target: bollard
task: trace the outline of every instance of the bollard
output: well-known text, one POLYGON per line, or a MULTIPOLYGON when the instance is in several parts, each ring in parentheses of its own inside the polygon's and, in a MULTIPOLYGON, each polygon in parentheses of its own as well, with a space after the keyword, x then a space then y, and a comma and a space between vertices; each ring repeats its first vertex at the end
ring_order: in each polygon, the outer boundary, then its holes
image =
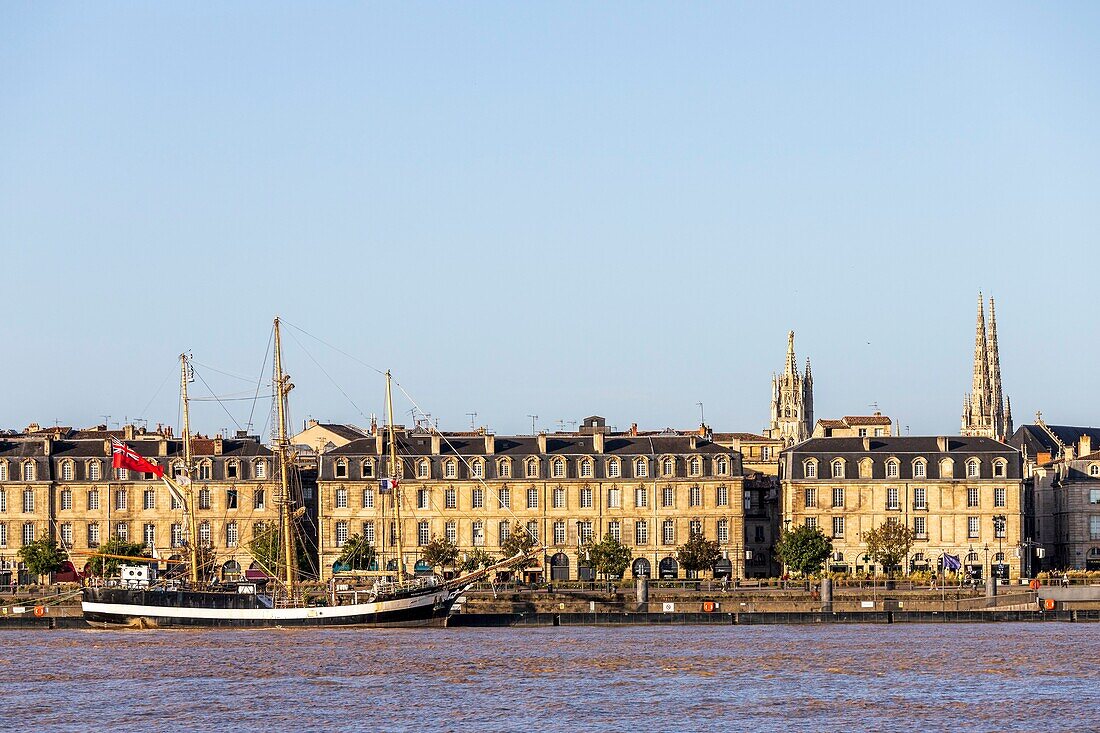
POLYGON ((820 596, 822 608, 820 609, 824 612, 832 612, 833 580, 828 577, 823 577, 821 581, 820 596))
POLYGON ((637 603, 642 604, 648 603, 648 590, 649 578, 645 575, 636 577, 636 597, 637 603))
POLYGON ((985 594, 985 598, 994 598, 997 594, 997 577, 991 573, 986 579, 985 594))

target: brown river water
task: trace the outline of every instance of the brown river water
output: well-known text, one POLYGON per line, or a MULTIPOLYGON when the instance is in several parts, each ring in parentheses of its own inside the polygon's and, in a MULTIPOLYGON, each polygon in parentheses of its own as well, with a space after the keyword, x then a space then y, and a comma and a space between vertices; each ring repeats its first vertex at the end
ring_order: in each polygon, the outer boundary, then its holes
POLYGON ((501 629, 214 631, 0 631, 0 730, 47 731, 231 730, 236 731, 629 731, 899 731, 1100 731, 1100 623, 933 625, 576 627, 501 629))

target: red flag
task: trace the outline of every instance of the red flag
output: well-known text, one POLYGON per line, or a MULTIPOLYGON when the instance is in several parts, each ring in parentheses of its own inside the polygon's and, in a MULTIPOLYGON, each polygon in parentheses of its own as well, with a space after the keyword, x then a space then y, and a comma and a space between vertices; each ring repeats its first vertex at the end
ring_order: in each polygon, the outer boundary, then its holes
POLYGON ((144 473, 152 473, 160 479, 164 473, 163 467, 151 463, 127 446, 116 440, 112 439, 112 467, 126 469, 144 473))

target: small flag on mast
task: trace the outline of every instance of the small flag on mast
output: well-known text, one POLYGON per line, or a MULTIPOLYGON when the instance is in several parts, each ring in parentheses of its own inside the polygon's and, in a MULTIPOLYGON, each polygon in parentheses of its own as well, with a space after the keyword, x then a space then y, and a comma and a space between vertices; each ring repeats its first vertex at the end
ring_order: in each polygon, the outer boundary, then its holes
POLYGON ((157 465, 145 459, 132 449, 112 437, 112 468, 122 468, 144 473, 151 473, 159 478, 163 477, 164 471, 163 467, 157 465))
POLYGON ((943 559, 943 566, 945 570, 958 571, 962 568, 961 558, 944 552, 943 559))
POLYGON ((398 487, 398 479, 385 478, 380 480, 379 493, 390 493, 398 487))

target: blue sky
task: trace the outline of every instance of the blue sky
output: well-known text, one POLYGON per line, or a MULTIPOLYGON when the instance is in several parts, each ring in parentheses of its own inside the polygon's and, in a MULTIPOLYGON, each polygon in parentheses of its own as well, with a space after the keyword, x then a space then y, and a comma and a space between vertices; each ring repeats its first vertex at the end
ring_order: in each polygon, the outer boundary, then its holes
MULTIPOLYGON (((757 431, 767 422, 770 375, 782 368, 787 330, 796 330, 799 359, 813 358, 818 418, 865 412, 873 402, 915 433, 957 432, 963 394, 969 389, 976 292, 996 296, 1004 382, 1019 424, 1040 409, 1052 423, 1100 424, 1089 373, 1100 352, 1093 334, 1100 216, 1100 6, 1093 4, 618 4, 526 3, 264 4, 7 3, 0 7, 0 246, 4 254, 0 426, 97 423, 103 414, 176 424, 176 356, 182 349, 222 372, 258 376, 274 315, 396 376, 412 396, 446 428, 469 426, 468 411, 498 432, 530 431, 529 413, 546 429, 596 412, 618 426, 692 426, 701 400, 715 429, 757 431)), ((379 375, 289 328, 285 359, 295 382, 293 418, 359 422, 382 408, 379 375)), ((196 423, 205 431, 247 424, 250 402, 196 404, 196 423)), ((250 385, 209 368, 202 373, 213 392, 240 398, 250 385)))

